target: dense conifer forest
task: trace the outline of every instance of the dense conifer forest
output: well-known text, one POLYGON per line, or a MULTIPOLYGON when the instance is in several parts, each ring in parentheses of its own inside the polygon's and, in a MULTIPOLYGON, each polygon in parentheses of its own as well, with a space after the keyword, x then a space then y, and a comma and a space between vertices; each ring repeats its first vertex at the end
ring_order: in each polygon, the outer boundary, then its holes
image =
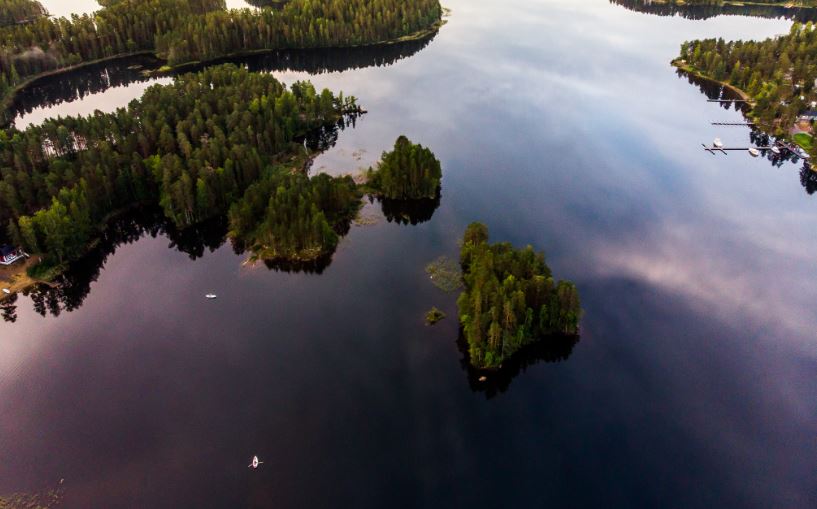
POLYGON ((676 62, 681 67, 715 80, 727 83, 745 92, 754 102, 751 114, 764 130, 772 134, 785 135, 800 113, 810 108, 813 101, 817 101, 817 33, 812 23, 803 24, 795 23, 787 35, 760 41, 737 41, 727 42, 722 39, 709 39, 686 42, 682 45, 680 57, 676 62))
POLYGON ((360 195, 351 177, 334 178, 323 173, 311 178, 303 174, 271 169, 265 177, 248 188, 242 199, 232 206, 229 213, 230 237, 251 250, 255 256, 266 261, 312 262, 331 255, 339 241, 338 231, 345 233, 361 204, 360 195))
POLYGON ((433 199, 439 194, 442 174, 440 163, 429 149, 411 142, 404 136, 400 136, 396 141, 392 151, 384 152, 377 169, 369 169, 367 176, 368 185, 380 196, 387 199, 400 200, 433 199))
MULTIPOLYGON (((269 203, 271 209, 294 203, 299 205, 288 212, 287 220, 264 219, 280 238, 302 238, 308 246, 316 231, 329 237, 312 206, 319 208, 328 221, 335 219, 336 182, 323 179, 305 182, 301 176, 281 176, 275 172, 281 161, 305 150, 293 139, 341 121, 344 112, 357 110, 354 99, 336 96, 327 90, 318 93, 310 83, 294 83, 289 91, 269 75, 250 72, 230 64, 180 76, 170 85, 150 87, 142 98, 113 113, 51 120, 23 131, 12 129, 0 132, 0 221, 7 225, 10 238, 30 252, 42 254, 47 265, 59 265, 82 256, 111 215, 136 204, 158 204, 174 225, 185 227, 228 212, 232 204, 245 201, 254 206, 258 181, 267 182, 281 202, 269 203), (283 187, 286 195, 276 194, 283 187)), ((244 222, 231 228, 242 233, 247 230, 244 222)))
MULTIPOLYGON (((291 0, 281 10, 265 9, 226 10, 224 0, 103 0, 104 8, 90 15, 54 19, 42 16, 29 23, 0 27, 0 98, 7 100, 17 86, 31 78, 79 64, 141 52, 154 53, 174 65, 251 52, 287 48, 317 48, 357 46, 401 39, 433 28, 440 20, 442 12, 438 0, 291 0)), ((19 11, 8 8, 2 16, 18 20, 19 11)))
POLYGON ((510 243, 489 244, 488 229, 481 223, 472 223, 466 230, 463 238, 460 258, 465 289, 458 299, 459 316, 468 345, 470 362, 474 367, 488 369, 497 368, 524 346, 540 341, 546 341, 554 335, 578 335, 581 312, 578 291, 575 285, 567 280, 555 283, 542 253, 535 252, 531 246, 516 250, 510 243))

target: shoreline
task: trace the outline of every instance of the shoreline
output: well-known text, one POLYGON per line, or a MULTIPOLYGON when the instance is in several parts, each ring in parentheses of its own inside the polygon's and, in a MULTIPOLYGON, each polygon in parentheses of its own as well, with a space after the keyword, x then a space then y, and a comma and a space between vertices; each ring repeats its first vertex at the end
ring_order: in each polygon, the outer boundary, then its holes
POLYGON ((149 50, 137 51, 139 52, 124 53, 80 63, 69 66, 51 70, 30 77, 13 87, 0 101, 0 110, 3 116, 3 126, 8 127, 12 122, 6 118, 9 109, 19 93, 29 87, 33 85, 40 80, 49 78, 74 71, 97 64, 141 56, 155 56, 155 52, 149 50))
MULTIPOLYGON (((717 80, 703 74, 690 66, 683 64, 678 60, 672 60, 671 65, 693 77, 723 86, 736 94, 751 108, 755 105, 754 99, 746 92, 739 88, 729 83, 717 80)), ((795 140, 793 135, 785 133, 775 137, 778 139, 782 139, 794 144, 803 150, 808 152, 807 148, 795 140)), ((756 122, 757 118, 749 111, 742 114, 749 120, 756 122)), ((756 124, 754 125, 768 135, 775 136, 756 124)), ((817 167, 812 167, 810 171, 817 172, 817 167)))
MULTIPOLYGON (((219 61, 258 55, 280 51, 297 51, 343 49, 369 48, 379 46, 385 46, 414 41, 422 40, 435 34, 448 22, 442 19, 427 28, 395 39, 392 39, 363 44, 351 45, 308 47, 269 48, 240 51, 212 57, 201 60, 197 60, 176 64, 172 66, 166 66, 160 70, 158 68, 155 72, 177 72, 186 69, 208 64, 219 61)), ((160 60, 167 62, 165 58, 154 53, 153 56, 160 60)))
POLYGON ((741 89, 727 82, 717 80, 703 74, 694 68, 676 59, 671 62, 671 65, 697 78, 709 81, 715 83, 724 87, 735 93, 750 106, 754 105, 755 102, 749 94, 741 89))
MULTIPOLYGON (((363 44, 353 45, 313 47, 269 48, 236 52, 202 60, 186 62, 170 66, 164 65, 148 72, 153 76, 173 72, 180 72, 185 69, 229 59, 257 55, 279 51, 294 50, 298 51, 309 50, 349 49, 391 45, 420 40, 435 35, 448 21, 442 18, 428 28, 394 39, 363 44)), ((29 77, 11 89, 0 101, 0 112, 2 112, 2 127, 9 128, 12 122, 8 117, 9 109, 20 92, 31 86, 40 80, 50 78, 74 71, 97 64, 141 56, 149 56, 166 63, 166 59, 154 50, 144 50, 136 52, 123 53, 59 68, 29 77)), ((448 11, 443 10, 443 16, 448 11)))

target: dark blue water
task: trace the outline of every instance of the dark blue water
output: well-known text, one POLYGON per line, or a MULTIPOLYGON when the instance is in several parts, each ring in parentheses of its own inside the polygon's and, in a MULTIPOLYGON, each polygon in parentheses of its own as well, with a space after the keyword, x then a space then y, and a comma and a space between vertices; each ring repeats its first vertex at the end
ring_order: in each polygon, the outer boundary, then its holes
MULTIPOLYGON (((686 38, 760 38, 786 32, 790 21, 724 16, 702 21, 641 14, 604 1, 453 0, 449 23, 428 45, 381 65, 359 65, 337 72, 276 71, 286 83, 305 78, 356 97, 369 112, 314 164, 312 171, 353 172, 372 163, 401 133, 432 148, 444 165, 443 199, 429 220, 409 226, 387 221, 377 203, 362 212, 378 224, 353 227, 321 274, 247 267, 214 225, 186 237, 155 224, 147 233, 122 227, 122 236, 134 240, 96 255, 59 290, 18 297, 0 328, 0 493, 31 492, 62 485, 65 507, 774 507, 817 507, 817 320, 812 303, 817 300, 814 222, 817 204, 799 163, 776 164, 744 155, 712 156, 699 148, 718 135, 728 144, 749 143, 748 129, 711 127, 711 121, 740 121, 740 113, 709 103, 699 87, 676 74, 669 64, 686 38), (543 248, 556 275, 577 281, 585 310, 581 340, 557 352, 539 353, 505 380, 478 384, 461 365, 454 295, 431 286, 423 265, 441 255, 455 256, 460 232, 474 219, 487 223, 494 238, 543 248), (434 304, 450 316, 431 329, 423 324, 423 315, 434 304), (246 467, 255 453, 265 462, 257 472, 246 467)), ((50 107, 101 109, 121 106, 104 91, 50 107)))

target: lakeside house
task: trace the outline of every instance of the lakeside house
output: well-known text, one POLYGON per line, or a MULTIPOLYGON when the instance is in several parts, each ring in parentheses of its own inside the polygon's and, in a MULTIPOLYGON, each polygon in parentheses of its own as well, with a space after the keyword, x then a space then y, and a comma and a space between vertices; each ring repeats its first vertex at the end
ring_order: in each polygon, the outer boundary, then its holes
POLYGON ((0 265, 10 265, 23 258, 25 254, 22 250, 8 245, 2 245, 0 248, 0 265))

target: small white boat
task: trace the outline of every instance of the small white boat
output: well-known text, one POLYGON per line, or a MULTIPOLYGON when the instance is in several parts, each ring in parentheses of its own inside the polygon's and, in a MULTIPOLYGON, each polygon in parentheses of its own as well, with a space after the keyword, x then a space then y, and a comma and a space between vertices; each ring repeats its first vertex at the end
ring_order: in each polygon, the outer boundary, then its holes
POLYGON ((206 298, 212 300, 217 298, 217 295, 212 293, 209 293, 205 295, 206 298))
POLYGON ((263 462, 259 460, 258 455, 254 456, 253 457, 251 462, 248 466, 248 468, 257 469, 263 462))
POLYGON ((777 145, 773 145, 771 149, 772 153, 773 153, 776 155, 780 155, 781 152, 779 147, 777 145))
POLYGON ((3 288, 2 291, 3 293, 9 295, 7 294, 11 294, 11 291, 7 288, 3 288))
POLYGON ((760 151, 757 149, 753 147, 750 147, 748 150, 749 154, 753 157, 757 157, 760 155, 760 151))
POLYGON ((719 138, 715 138, 713 142, 713 146, 716 148, 722 148, 724 145, 721 139, 719 138))

